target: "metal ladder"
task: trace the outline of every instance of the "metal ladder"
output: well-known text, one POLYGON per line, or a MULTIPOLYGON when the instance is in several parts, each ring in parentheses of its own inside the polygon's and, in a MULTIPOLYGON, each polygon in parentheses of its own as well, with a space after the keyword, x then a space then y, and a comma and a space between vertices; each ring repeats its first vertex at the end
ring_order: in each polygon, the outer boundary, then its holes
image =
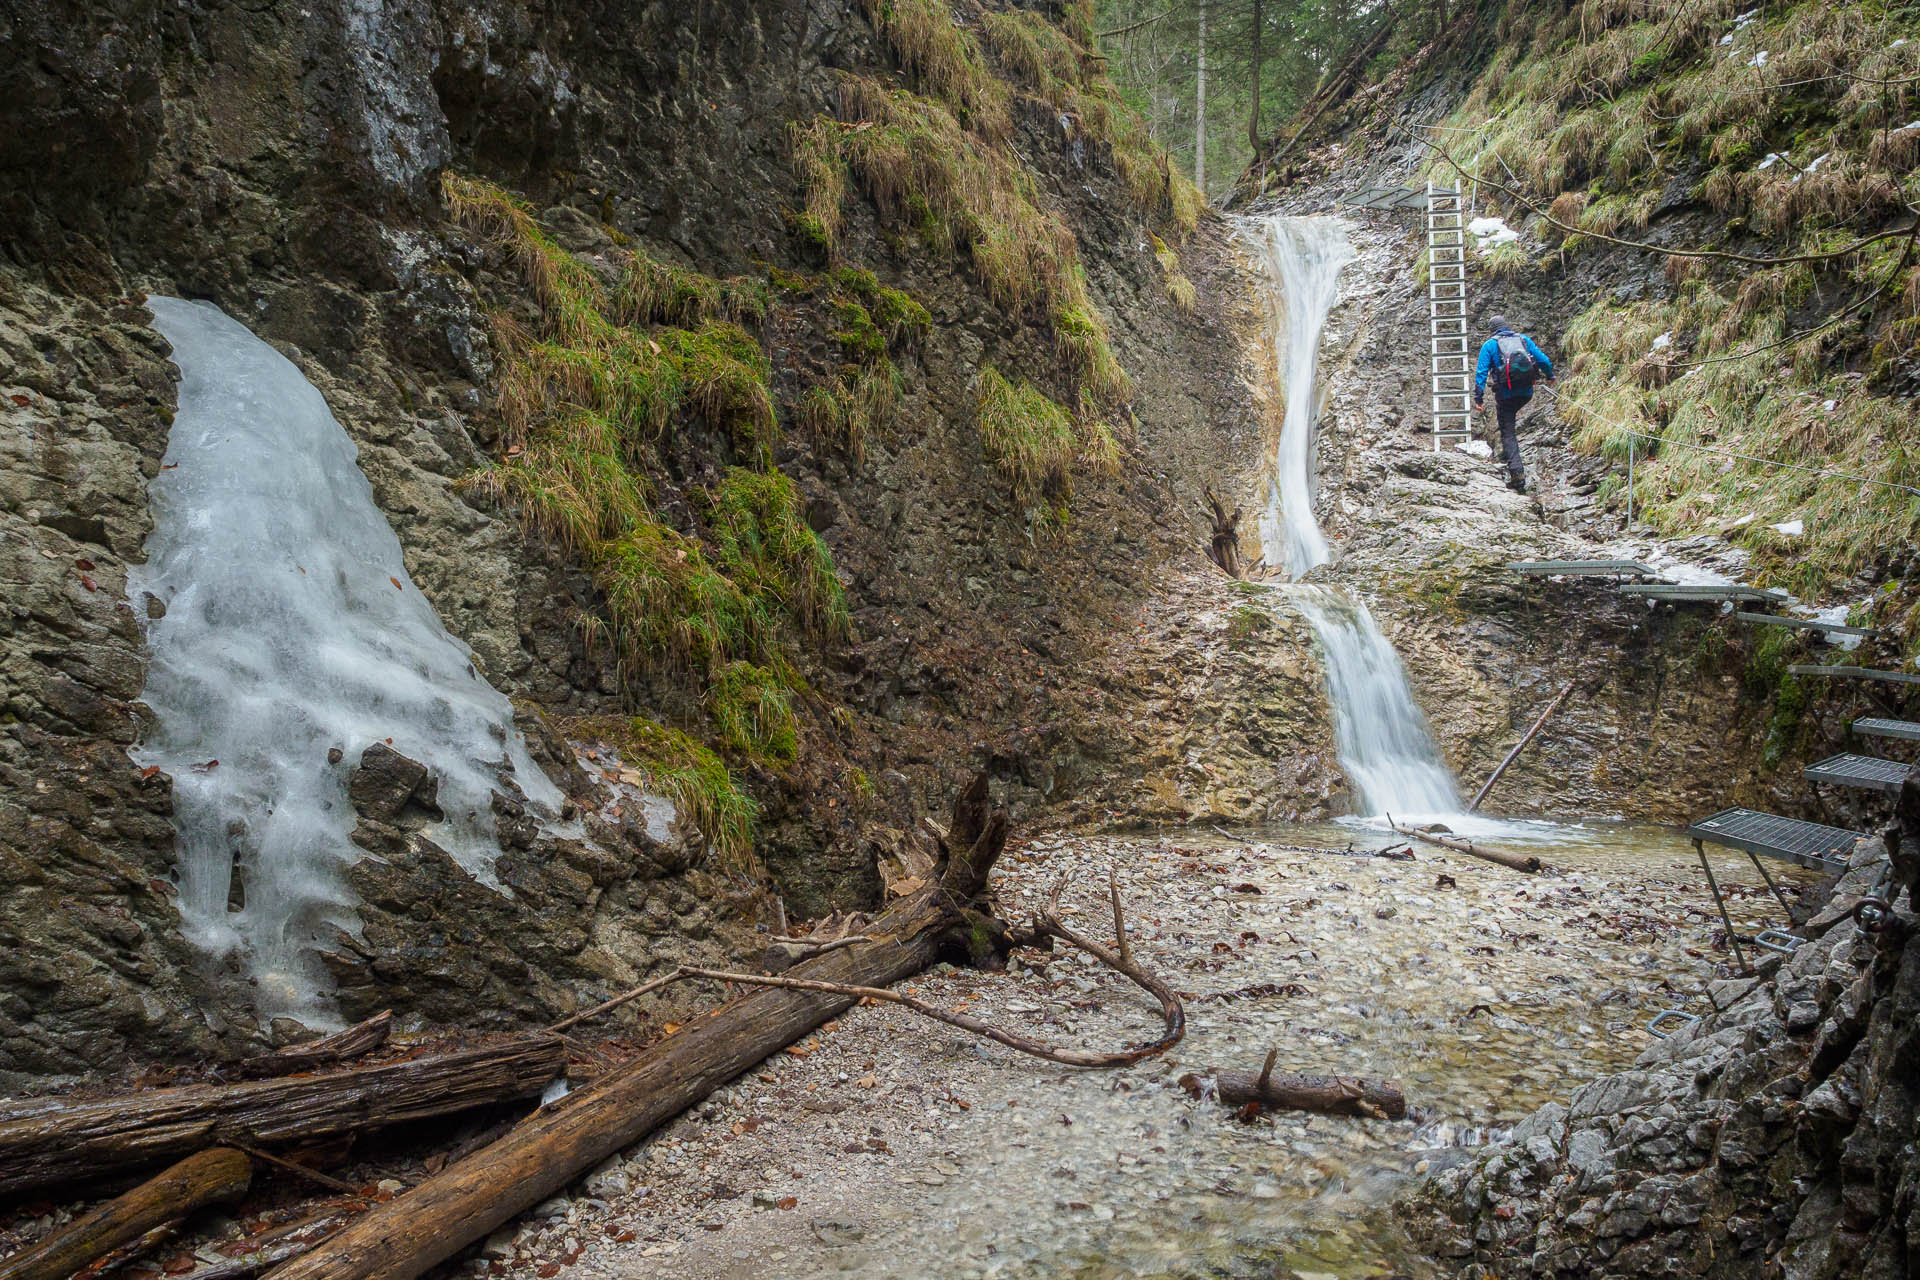
POLYGON ((1440 187, 1429 181, 1427 189, 1433 440, 1435 450, 1473 438, 1472 409, 1473 366, 1467 327, 1464 240, 1466 234, 1461 194, 1457 188, 1440 187))

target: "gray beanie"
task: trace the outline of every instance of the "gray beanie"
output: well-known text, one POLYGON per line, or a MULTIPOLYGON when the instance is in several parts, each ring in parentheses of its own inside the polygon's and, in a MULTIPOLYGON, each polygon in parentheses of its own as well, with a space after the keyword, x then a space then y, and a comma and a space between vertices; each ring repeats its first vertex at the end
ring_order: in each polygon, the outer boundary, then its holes
POLYGON ((1501 315, 1493 315, 1488 321, 1489 328, 1496 332, 1510 327, 1506 318, 1501 315))

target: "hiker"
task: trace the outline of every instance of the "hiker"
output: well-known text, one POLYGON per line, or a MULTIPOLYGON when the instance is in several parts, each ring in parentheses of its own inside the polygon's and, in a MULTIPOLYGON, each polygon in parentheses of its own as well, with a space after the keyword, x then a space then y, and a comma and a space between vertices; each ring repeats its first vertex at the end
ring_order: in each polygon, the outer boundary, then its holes
POLYGON ((1507 486, 1520 494, 1526 491, 1523 465, 1516 434, 1516 415, 1532 399, 1535 381, 1553 382, 1555 377, 1551 361, 1530 337, 1514 332, 1504 316, 1495 315, 1488 322, 1494 334, 1480 348, 1475 380, 1474 409, 1481 412, 1490 377, 1493 385, 1498 429, 1508 473, 1507 486))

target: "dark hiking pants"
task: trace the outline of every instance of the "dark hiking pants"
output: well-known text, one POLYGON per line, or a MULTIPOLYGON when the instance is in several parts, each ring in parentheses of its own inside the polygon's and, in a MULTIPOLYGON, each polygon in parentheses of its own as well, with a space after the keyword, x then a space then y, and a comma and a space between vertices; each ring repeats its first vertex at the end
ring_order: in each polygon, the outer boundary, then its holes
POLYGON ((1495 397, 1495 403, 1498 429, 1505 462, 1510 476, 1515 479, 1524 479, 1524 469, 1516 432, 1516 419, 1518 412, 1532 399, 1530 394, 1513 398, 1495 397))

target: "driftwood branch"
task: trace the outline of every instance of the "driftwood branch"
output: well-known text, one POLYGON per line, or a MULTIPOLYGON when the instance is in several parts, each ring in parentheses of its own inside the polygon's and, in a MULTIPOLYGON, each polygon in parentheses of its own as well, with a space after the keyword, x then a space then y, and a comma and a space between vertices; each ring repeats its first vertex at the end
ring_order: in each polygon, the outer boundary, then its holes
MULTIPOLYGON (((824 991, 763 987, 651 1046, 632 1061, 522 1122, 492 1144, 449 1166, 399 1197, 377 1206, 310 1252, 275 1269, 274 1280, 410 1280, 559 1190, 747 1070, 849 1008, 853 998, 824 991)), ((895 904, 865 928, 872 941, 823 954, 796 967, 790 979, 858 987, 883 987, 918 972, 937 959, 945 936, 981 892, 1006 840, 1006 816, 990 808, 986 777, 978 774, 955 803, 954 820, 942 839, 944 863, 935 882, 895 904)))
POLYGON ((1465 839, 1394 824, 1393 829, 1403 835, 1460 853, 1521 871, 1531 873, 1541 871, 1544 865, 1537 856, 1520 854, 1475 843, 1465 839))
POLYGON ((1476 812, 1489 792, 1505 771, 1524 750, 1573 691, 1577 681, 1571 679, 1535 720, 1517 744, 1513 747, 1479 790, 1468 808, 1468 812, 1476 812))
POLYGON ((1108 890, 1113 911, 1117 950, 1110 952, 1067 929, 1050 911, 1035 924, 1034 936, 1048 933, 1092 954, 1161 1000, 1164 1034, 1155 1041, 1118 1051, 1090 1051, 1052 1046, 892 990, 778 975, 755 975, 683 966, 679 976, 746 985, 818 992, 900 1005, 921 1015, 983 1037, 1024 1054, 1065 1065, 1095 1068, 1124 1066, 1166 1051, 1179 1042, 1184 1032, 1184 1012, 1176 993, 1134 961, 1126 933, 1124 915, 1114 875, 1110 869, 1108 890))
POLYGON ((1206 490, 1209 517, 1212 525, 1208 550, 1209 557, 1228 575, 1237 578, 1246 577, 1246 568, 1241 562, 1239 550, 1239 526, 1245 514, 1240 507, 1229 508, 1212 487, 1206 490))
POLYGON ((215 1263, 188 1273, 176 1280, 245 1280, 274 1266, 310 1251, 336 1232, 358 1211, 358 1207, 333 1209, 269 1233, 256 1242, 256 1247, 226 1261, 215 1263))
POLYGON ((670 973, 662 977, 637 986, 587 1010, 574 1014, 551 1025, 546 1029, 550 1034, 560 1034, 581 1022, 603 1015, 640 997, 663 988, 678 979, 677 973, 670 973))
POLYGON ((163 1225, 177 1221, 203 1206, 235 1200, 244 1195, 250 1183, 252 1166, 248 1156, 236 1149, 217 1147, 194 1154, 120 1196, 78 1218, 28 1248, 0 1262, 0 1280, 64 1280, 91 1263, 163 1225))
POLYGON ((1395 1119, 1404 1117, 1407 1107, 1404 1091, 1396 1081, 1272 1071, 1277 1052, 1272 1050, 1262 1071, 1222 1070, 1210 1074, 1188 1073, 1178 1081, 1195 1099, 1211 1097, 1226 1105, 1240 1107, 1255 1104, 1264 1110, 1300 1110, 1320 1113, 1395 1119))

